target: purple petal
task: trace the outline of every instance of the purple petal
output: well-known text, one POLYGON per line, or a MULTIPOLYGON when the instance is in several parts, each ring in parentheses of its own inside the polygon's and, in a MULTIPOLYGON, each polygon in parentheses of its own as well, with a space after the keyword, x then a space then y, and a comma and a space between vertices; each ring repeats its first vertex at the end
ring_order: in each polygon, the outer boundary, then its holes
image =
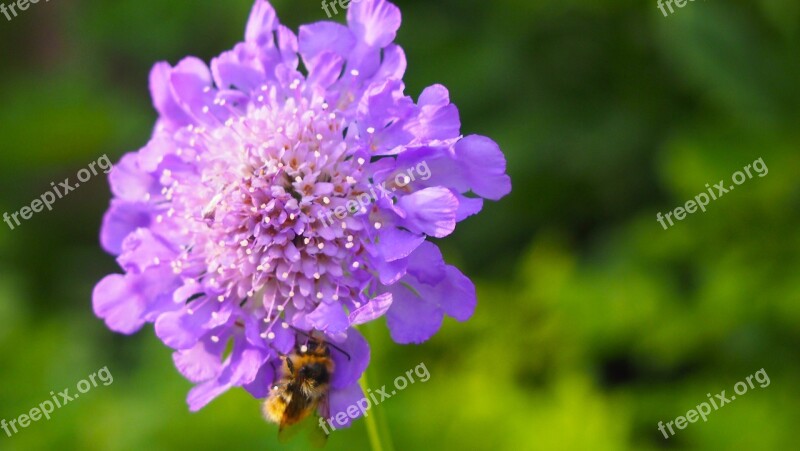
POLYGON ((425 239, 425 235, 416 234, 400 229, 393 227, 387 227, 379 233, 379 240, 377 244, 377 248, 383 257, 388 261, 392 261, 404 258, 411 254, 425 239))
POLYGON ((392 293, 384 293, 372 299, 360 307, 350 313, 349 318, 350 325, 354 326, 366 323, 383 316, 390 307, 392 303, 392 293))
POLYGON ((437 245, 429 241, 425 241, 410 257, 408 263, 408 273, 414 276, 420 282, 430 285, 438 285, 446 276, 446 266, 441 252, 437 245))
POLYGON ((458 200, 449 189, 438 187, 424 189, 403 197, 398 201, 397 206, 406 212, 406 217, 402 223, 410 229, 438 238, 449 235, 455 229, 456 221, 456 213, 458 209, 458 200))
POLYGON ((407 62, 405 54, 401 47, 391 44, 384 49, 383 54, 383 61, 378 71, 373 76, 374 79, 402 79, 407 67, 407 62))
POLYGON ((117 259, 120 266, 128 272, 141 273, 149 268, 165 264, 173 258, 175 254, 167 245, 163 240, 156 236, 148 229, 140 228, 129 235, 124 241, 122 247, 122 253, 117 259))
POLYGON ((460 194, 455 195, 459 202, 459 207, 456 216, 456 221, 459 222, 467 218, 480 212, 483 206, 483 199, 479 198, 470 198, 460 194))
POLYGON ((209 113, 203 109, 208 106, 213 114, 223 121, 228 111, 221 107, 210 105, 215 94, 205 89, 212 87, 212 76, 209 68, 202 60, 192 57, 187 57, 180 61, 173 70, 170 76, 170 84, 173 95, 180 106, 195 118, 201 118, 205 120, 209 113))
POLYGON ((299 61, 298 54, 298 38, 290 29, 281 25, 278 28, 278 44, 280 49, 281 59, 283 61, 284 65, 292 69, 296 69, 299 61))
POLYGON ((150 91, 154 106, 163 120, 167 120, 173 127, 179 127, 191 123, 192 119, 177 103, 172 93, 170 86, 170 76, 172 68, 167 62, 160 62, 155 64, 150 73, 149 85, 150 91))
POLYGON ((395 5, 383 0, 363 0, 357 3, 352 1, 347 17, 348 24, 358 39, 371 47, 382 48, 392 43, 401 24, 401 12, 395 5))
POLYGON ((113 198, 110 208, 104 215, 101 230, 100 239, 102 247, 108 252, 115 255, 119 255, 122 251, 122 243, 127 236, 135 230, 141 227, 147 227, 150 223, 150 214, 146 204, 132 203, 113 198))
POLYGON ((255 398, 265 398, 268 394, 270 388, 274 381, 275 373, 272 366, 268 364, 262 365, 253 381, 242 386, 255 398))
POLYGON ((211 61, 211 69, 215 83, 219 86, 227 88, 233 86, 240 90, 247 92, 253 91, 263 82, 265 75, 257 58, 257 48, 251 44, 243 43, 236 46, 233 51, 226 52, 211 61))
MULTIPOLYGON (((173 360, 180 373, 189 380, 194 383, 206 381, 214 377, 219 373, 221 366, 220 356, 222 349, 209 350, 210 345, 204 342, 200 342, 190 349, 177 351, 173 353, 173 360)), ((221 342, 216 344, 210 343, 219 348, 224 348, 225 344, 221 342)))
POLYGON ((278 27, 278 20, 274 9, 268 1, 264 0, 256 0, 251 12, 246 28, 245 35, 245 40, 257 43, 260 45, 266 40, 272 41, 272 32, 278 27))
POLYGON ((330 334, 335 335, 347 329, 349 325, 348 319, 340 303, 336 302, 328 303, 321 301, 317 308, 312 312, 306 315, 306 318, 313 328, 330 334))
POLYGON ((443 319, 443 313, 440 307, 419 297, 408 288, 400 283, 392 287, 393 303, 386 315, 387 323, 392 339, 398 344, 422 343, 432 337, 440 329, 443 319))
POLYGON ((212 379, 191 389, 188 395, 187 400, 190 411, 197 412, 223 393, 230 389, 231 385, 229 384, 222 384, 216 379, 212 379))
POLYGON ((254 381, 261 367, 267 358, 267 354, 261 350, 254 348, 248 346, 244 340, 236 340, 228 364, 224 369, 220 377, 220 381, 235 386, 245 385, 254 381))
POLYGON ((497 144, 489 138, 476 135, 471 135, 459 141, 455 146, 455 152, 456 158, 466 173, 472 190, 479 196, 493 200, 498 200, 511 192, 511 179, 506 173, 506 163, 504 155, 497 144))
POLYGON ((182 309, 165 313, 157 317, 155 324, 156 335, 168 346, 176 350, 192 348, 197 342, 209 329, 208 324, 212 317, 212 313, 217 309, 216 300, 209 299, 198 304, 194 303, 182 309))
POLYGON ((370 359, 370 349, 368 344, 361 334, 355 329, 352 328, 347 331, 347 339, 341 343, 335 344, 349 355, 345 355, 340 351, 334 348, 331 349, 331 354, 336 368, 330 385, 335 389, 343 388, 357 382, 367 367, 370 359))
POLYGON ((334 427, 339 428, 346 428, 350 426, 353 420, 359 418, 362 414, 358 407, 358 402, 365 398, 363 391, 357 382, 340 389, 331 390, 329 397, 329 417, 334 427))
POLYGON ((392 261, 386 261, 382 258, 377 258, 372 260, 372 266, 377 270, 380 282, 385 285, 391 285, 395 283, 407 273, 407 261, 404 259, 400 259, 392 261))
POLYGON ((355 45, 355 38, 350 30, 345 26, 335 22, 325 21, 301 26, 299 30, 299 50, 310 72, 313 72, 319 63, 320 56, 326 53, 332 53, 341 57, 347 56, 355 45))
POLYGON ((470 279, 465 276, 456 268, 452 266, 447 266, 447 276, 445 280, 439 288, 439 301, 446 314, 462 322, 468 320, 474 312, 477 302, 476 291, 475 286, 470 279))
POLYGON ((156 179, 152 176, 139 168, 138 161, 139 157, 137 153, 128 153, 115 165, 109 174, 109 181, 113 192, 118 198, 132 202, 137 202, 146 201, 151 193, 157 192, 159 188, 156 179))
POLYGON ((124 334, 132 334, 139 330, 145 322, 142 316, 146 309, 146 302, 133 286, 132 280, 136 276, 124 276, 115 274, 104 277, 95 287, 92 295, 94 313, 105 321, 106 325, 112 330, 124 334))
POLYGON ((443 140, 460 137, 460 132, 461 124, 457 107, 451 104, 448 91, 443 85, 434 85, 425 89, 419 98, 418 105, 420 109, 419 125, 415 126, 415 133, 417 137, 432 140, 443 140))

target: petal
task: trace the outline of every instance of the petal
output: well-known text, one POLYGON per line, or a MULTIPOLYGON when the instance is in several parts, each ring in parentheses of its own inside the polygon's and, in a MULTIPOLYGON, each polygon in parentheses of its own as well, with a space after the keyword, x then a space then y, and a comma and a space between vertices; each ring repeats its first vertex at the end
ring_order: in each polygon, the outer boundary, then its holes
POLYGON ((418 119, 418 123, 414 128, 414 132, 418 139, 425 141, 434 140, 445 140, 459 137, 461 125, 458 108, 450 103, 449 94, 448 90, 442 85, 435 85, 425 89, 419 99, 420 114, 418 119))
POLYGON ((142 318, 146 308, 146 302, 135 288, 135 284, 131 282, 134 276, 125 276, 113 274, 102 279, 94 288, 92 298, 94 313, 99 317, 105 320, 106 325, 112 330, 124 334, 131 334, 139 330, 146 321, 142 318))
POLYGON ((439 284, 446 276, 446 266, 441 252, 437 245, 429 241, 425 241, 410 257, 408 263, 408 273, 413 276, 420 282, 431 286, 439 284))
POLYGON ((216 376, 219 372, 221 365, 220 357, 222 349, 214 349, 210 347, 213 345, 224 349, 225 344, 221 342, 208 344, 204 342, 200 342, 191 349, 177 351, 173 353, 173 360, 180 373, 189 380, 194 383, 206 381, 216 376))
POLYGON ((401 47, 394 44, 392 44, 383 49, 383 59, 379 70, 373 75, 374 79, 402 79, 404 75, 407 66, 407 62, 405 54, 401 47))
POLYGON ((178 104, 175 99, 170 88, 170 76, 172 68, 167 62, 160 62, 155 64, 150 73, 149 84, 150 91, 154 106, 159 113, 162 119, 166 119, 172 127, 179 127, 191 123, 192 119, 178 104))
POLYGON ((119 255, 122 251, 122 244, 125 238, 135 230, 141 227, 148 227, 151 220, 149 210, 147 204, 131 203, 117 199, 113 199, 109 209, 104 215, 101 230, 100 239, 103 249, 112 254, 119 255))
POLYGON ((156 171, 166 156, 172 154, 176 148, 176 144, 172 141, 171 136, 163 131, 156 131, 151 138, 147 145, 138 152, 138 166, 142 171, 150 173, 156 171))
POLYGON ((296 69, 299 61, 298 54, 298 38, 290 29, 281 25, 278 28, 277 38, 278 36, 278 45, 280 50, 281 60, 283 61, 284 65, 292 69, 296 69))
POLYGON ((183 109, 194 118, 202 118, 204 121, 209 114, 217 117, 209 123, 216 125, 216 120, 224 121, 230 111, 221 106, 213 105, 215 94, 212 90, 212 77, 210 69, 202 60, 192 57, 187 57, 180 61, 173 70, 170 76, 170 85, 174 98, 183 109), (203 110, 207 106, 210 110, 203 110))
POLYGON ((350 426, 353 420, 362 416, 362 411, 358 409, 359 401, 366 399, 363 391, 357 382, 340 389, 331 390, 329 397, 329 418, 334 427, 339 428, 346 428, 350 426))
POLYGON ((413 231, 417 231, 438 238, 446 236, 454 231, 456 223, 456 213, 458 209, 458 200, 449 189, 441 187, 432 187, 415 192, 399 199, 397 206, 406 212, 406 217, 403 221, 403 225, 413 231))
POLYGON ((462 322, 468 320, 473 314, 477 303, 476 290, 475 286, 470 279, 453 266, 446 266, 447 277, 438 289, 440 295, 438 298, 441 306, 446 314, 462 322))
POLYGON ((331 382, 332 388, 337 389, 343 388, 357 382, 367 367, 370 359, 370 349, 368 344, 361 334, 355 329, 352 328, 347 331, 347 339, 343 342, 335 345, 348 354, 346 355, 336 348, 331 348, 331 353, 335 366, 335 370, 331 382))
POLYGON ((476 135, 471 135, 459 141, 455 146, 455 157, 465 172, 472 190, 479 196, 493 200, 498 200, 511 192, 511 181, 506 172, 506 160, 498 145, 489 138, 476 135))
POLYGON ((191 412, 197 412, 213 400, 225 392, 230 389, 231 385, 221 383, 216 379, 212 379, 191 389, 188 395, 187 400, 188 405, 191 412))
POLYGON ((422 343, 432 337, 440 329, 443 319, 443 313, 440 307, 419 297, 408 288, 400 283, 392 287, 393 303, 386 315, 391 337, 398 344, 422 343))
POLYGON ((322 301, 314 311, 306 315, 306 319, 314 329, 335 335, 346 330, 349 325, 348 318, 343 309, 341 304, 337 302, 327 303, 322 301))
POLYGON ((192 348, 209 329, 208 324, 214 311, 218 308, 216 299, 209 299, 199 304, 193 303, 179 310, 171 311, 159 315, 155 322, 156 335, 168 346, 177 350, 192 348))
POLYGON ((237 44, 234 50, 222 53, 219 57, 212 59, 211 64, 211 69, 215 83, 220 87, 227 89, 233 87, 244 92, 251 92, 261 85, 265 77, 263 70, 257 58, 258 49, 253 44, 247 43, 237 44))
POLYGON ((349 316, 350 326, 354 326, 366 323, 383 316, 390 307, 392 303, 392 293, 384 293, 372 299, 360 307, 351 312, 349 316))
POLYGON ((467 218, 480 212, 483 206, 483 199, 479 198, 472 198, 459 194, 456 195, 459 202, 459 207, 456 216, 456 221, 459 222, 467 218))
POLYGON ((312 24, 301 26, 299 30, 299 51, 310 73, 313 73, 319 62, 320 56, 326 53, 331 53, 339 56, 343 58, 349 54, 355 45, 356 41, 351 31, 345 26, 335 22, 327 21, 323 21, 312 24))
POLYGON ((123 243, 122 248, 122 253, 117 259, 120 266, 128 272, 141 273, 149 268, 165 264, 173 258, 175 254, 162 239, 156 236, 148 229, 139 228, 128 236, 123 243))
POLYGON ((399 9, 393 4, 383 0, 363 0, 357 3, 352 1, 347 16, 348 25, 358 39, 370 47, 382 48, 392 43, 401 24, 401 14, 399 9))
POLYGON ((372 259, 371 266, 378 271, 378 274, 380 282, 385 285, 391 285, 395 283, 407 273, 407 261, 404 259, 400 259, 392 261, 386 261, 381 257, 372 259))
POLYGON ((253 381, 242 386, 255 398, 264 398, 268 395, 270 386, 273 384, 275 377, 275 372, 272 366, 268 364, 262 365, 253 381))
POLYGON ((249 346, 245 340, 236 340, 227 366, 223 370, 220 376, 220 381, 235 386, 239 386, 253 382, 266 359, 267 354, 261 350, 249 346))
POLYGON ((278 27, 278 20, 274 9, 268 1, 264 0, 256 0, 251 12, 246 28, 245 35, 246 41, 254 42, 260 45, 268 40, 272 41, 272 32, 278 27))
POLYGON ((108 176, 112 191, 118 198, 132 202, 137 202, 146 201, 151 193, 158 192, 158 181, 150 174, 140 169, 138 162, 138 153, 128 153, 113 167, 108 176))
POLYGON ((379 234, 379 239, 377 244, 377 248, 383 258, 388 261, 392 261, 404 258, 411 254, 425 239, 424 235, 412 233, 395 227, 388 227, 381 230, 379 234))

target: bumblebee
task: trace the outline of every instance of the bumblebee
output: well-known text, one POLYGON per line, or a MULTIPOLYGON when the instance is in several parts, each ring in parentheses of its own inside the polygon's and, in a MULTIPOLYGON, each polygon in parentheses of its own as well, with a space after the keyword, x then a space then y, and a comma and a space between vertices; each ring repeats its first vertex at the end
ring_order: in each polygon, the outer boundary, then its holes
POLYGON ((263 411, 267 420, 279 425, 280 430, 298 423, 305 419, 321 406, 322 416, 327 416, 328 406, 328 394, 330 387, 330 381, 334 371, 334 364, 328 344, 323 341, 309 337, 307 343, 296 348, 294 353, 282 357, 283 363, 279 382, 273 385, 269 395, 263 405, 263 411))

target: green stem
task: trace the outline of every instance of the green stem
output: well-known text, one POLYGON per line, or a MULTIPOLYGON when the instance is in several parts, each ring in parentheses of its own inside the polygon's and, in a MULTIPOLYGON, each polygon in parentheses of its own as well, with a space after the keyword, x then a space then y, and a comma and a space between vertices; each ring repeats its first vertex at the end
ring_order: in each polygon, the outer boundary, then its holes
MULTIPOLYGON (((376 412, 374 408, 378 406, 373 406, 372 410, 365 415, 366 426, 372 451, 383 451, 381 443, 380 435, 375 418, 376 412)), ((368 387, 366 370, 360 381, 361 386, 365 394, 367 393, 368 387)))

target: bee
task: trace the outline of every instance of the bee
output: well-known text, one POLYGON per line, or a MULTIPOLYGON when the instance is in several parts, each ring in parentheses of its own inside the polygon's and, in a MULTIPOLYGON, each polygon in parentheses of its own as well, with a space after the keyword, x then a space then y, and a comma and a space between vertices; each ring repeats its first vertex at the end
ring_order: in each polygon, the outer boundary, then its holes
POLYGON ((283 435, 286 428, 302 422, 316 410, 320 411, 323 417, 328 417, 328 397, 330 386, 330 382, 334 373, 335 367, 331 354, 330 346, 342 352, 349 360, 350 356, 341 349, 322 340, 310 336, 306 343, 297 347, 293 353, 287 356, 282 356, 283 362, 279 381, 273 385, 269 395, 263 405, 263 412, 266 419, 279 425, 279 436, 283 435))

